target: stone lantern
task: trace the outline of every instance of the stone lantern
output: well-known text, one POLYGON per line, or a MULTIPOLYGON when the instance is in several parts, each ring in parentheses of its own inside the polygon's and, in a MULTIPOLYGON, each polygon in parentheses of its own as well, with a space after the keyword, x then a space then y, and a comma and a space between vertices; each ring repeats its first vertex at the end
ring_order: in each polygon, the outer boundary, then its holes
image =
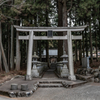
POLYGON ((32 77, 39 77, 39 73, 37 69, 37 64, 40 63, 36 60, 39 58, 36 54, 36 53, 35 51, 33 57, 32 55, 33 61, 32 60, 33 63, 33 67, 31 73, 32 77))
POLYGON ((68 56, 64 50, 64 54, 60 57, 63 58, 63 61, 59 62, 63 64, 63 66, 61 70, 61 74, 60 72, 62 78, 63 77, 68 77, 69 76, 69 72, 67 66, 68 61, 67 60, 68 56))

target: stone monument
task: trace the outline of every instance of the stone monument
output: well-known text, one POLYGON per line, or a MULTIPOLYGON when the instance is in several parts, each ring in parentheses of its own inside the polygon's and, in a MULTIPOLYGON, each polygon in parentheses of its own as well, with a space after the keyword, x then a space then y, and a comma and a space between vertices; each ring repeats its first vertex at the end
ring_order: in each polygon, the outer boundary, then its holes
POLYGON ((91 69, 91 67, 89 65, 89 57, 86 57, 82 58, 82 67, 84 68, 91 69))

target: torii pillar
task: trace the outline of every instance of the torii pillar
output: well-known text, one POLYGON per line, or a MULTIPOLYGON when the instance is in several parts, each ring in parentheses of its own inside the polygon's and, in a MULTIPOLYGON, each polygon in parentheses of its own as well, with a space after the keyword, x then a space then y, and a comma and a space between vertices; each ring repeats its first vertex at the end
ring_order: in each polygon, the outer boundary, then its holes
POLYGON ((72 38, 71 31, 67 31, 67 35, 68 39, 67 38, 68 42, 68 54, 69 58, 68 56, 69 60, 69 63, 68 61, 69 65, 69 68, 70 74, 68 78, 71 80, 76 80, 76 76, 74 74, 74 68, 73 61, 73 57, 72 44, 72 38))
POLYGON ((28 65, 27 70, 27 74, 25 78, 27 79, 25 80, 31 80, 31 72, 32 60, 32 53, 33 43, 33 39, 34 33, 35 32, 31 31, 29 33, 29 42, 28 53, 28 57, 27 61, 28 59, 27 63, 27 67, 28 65))

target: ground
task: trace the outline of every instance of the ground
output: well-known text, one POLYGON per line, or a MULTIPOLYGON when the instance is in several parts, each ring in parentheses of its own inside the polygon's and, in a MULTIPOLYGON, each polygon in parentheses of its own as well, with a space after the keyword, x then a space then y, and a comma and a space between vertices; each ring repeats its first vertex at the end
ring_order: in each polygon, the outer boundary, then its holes
MULTIPOLYGON (((1 72, 0 73, 0 83, 4 83, 3 82, 8 80, 12 78, 13 76, 20 75, 25 75, 26 71, 24 70, 26 69, 19 71, 14 70, 16 71, 11 71, 8 73, 3 72, 5 71, 1 72)), ((89 65, 93 68, 94 68, 94 69, 99 67, 100 65, 100 61, 97 62, 96 60, 93 60, 93 63, 89 65)), ((75 73, 77 69, 77 68, 82 67, 82 64, 81 66, 79 61, 78 60, 75 64, 74 62, 75 73)), ((24 68, 24 67, 23 66, 23 68, 24 68)))
POLYGON ((46 88, 39 88, 31 97, 27 98, 19 98, 16 100, 24 100, 22 99, 29 100, 100 100, 100 84, 99 86, 91 84, 90 82, 89 84, 87 84, 74 88, 69 89, 63 88, 48 88, 50 89, 46 88))
POLYGON ((25 70, 19 71, 18 71, 14 70, 16 71, 11 71, 8 73, 7 73, 4 71, 0 72, 0 83, 2 83, 9 80, 13 77, 17 75, 25 75, 26 71, 25 70))
MULTIPOLYGON (((52 87, 54 88, 48 87, 50 88, 39 88, 29 97, 23 97, 15 98, 11 98, 4 96, 0 95, 0 100, 100 100, 100 83, 96 83, 90 82, 91 83, 87 83, 77 87, 72 88, 56 87, 58 88, 52 87)), ((15 72, 11 72, 5 75, 5 73, 1 73, 0 76, 0 82, 2 82, 11 78, 12 77, 17 75, 18 74, 25 75, 25 71, 21 71, 16 73, 16 70, 15 72)), ((55 80, 56 78, 56 76, 52 74, 48 74, 50 75, 48 77, 47 73, 45 73, 43 79, 43 80, 52 78, 53 79, 55 80)), ((96 67, 99 66, 99 63, 95 62, 96 63, 92 65, 96 65, 97 63, 97 66, 92 67, 94 68, 98 68, 96 67)), ((78 66, 76 65, 79 65, 79 63, 78 63, 74 66, 80 67, 78 66)))
POLYGON ((29 97, 13 98, 13 99, 1 96, 0 95, 0 100, 100 100, 100 83, 94 83, 96 84, 92 83, 87 83, 87 84, 73 88, 69 89, 63 88, 39 88, 33 95, 29 97))

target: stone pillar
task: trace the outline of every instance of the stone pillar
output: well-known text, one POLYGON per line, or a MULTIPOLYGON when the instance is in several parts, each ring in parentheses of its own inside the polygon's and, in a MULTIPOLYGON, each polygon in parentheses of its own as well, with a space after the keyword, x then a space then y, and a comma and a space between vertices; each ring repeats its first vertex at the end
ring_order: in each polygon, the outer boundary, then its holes
POLYGON ((70 73, 69 78, 71 80, 76 80, 76 78, 74 74, 73 59, 73 55, 72 48, 72 38, 71 31, 69 31, 67 32, 68 40, 68 50, 69 62, 69 69, 70 73))
POLYGON ((20 57, 21 59, 20 54, 20 42, 18 38, 19 38, 19 32, 17 30, 16 39, 16 70, 20 70, 20 57))
POLYGON ((29 42, 28 53, 27 66, 27 71, 26 80, 31 80, 31 72, 32 60, 32 55, 33 43, 33 37, 34 33, 35 32, 31 31, 29 33, 29 42))

